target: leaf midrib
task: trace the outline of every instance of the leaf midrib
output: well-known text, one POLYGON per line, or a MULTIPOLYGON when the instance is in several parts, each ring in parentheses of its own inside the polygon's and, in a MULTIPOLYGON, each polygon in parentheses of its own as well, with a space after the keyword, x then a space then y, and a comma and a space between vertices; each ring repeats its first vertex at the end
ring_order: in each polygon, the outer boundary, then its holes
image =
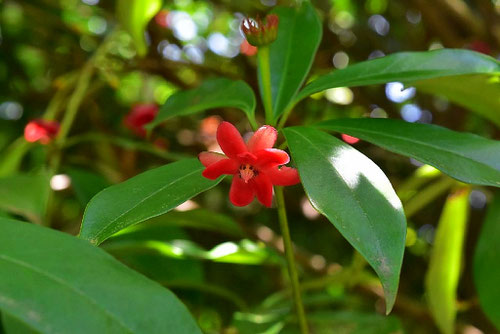
POLYGON ((98 302, 89 296, 84 293, 84 292, 69 284, 64 280, 30 264, 26 262, 10 257, 5 254, 0 254, 0 259, 18 266, 22 267, 31 271, 43 277, 45 277, 52 281, 62 285, 66 287, 71 291, 89 301, 90 304, 94 305, 98 308, 102 310, 107 316, 115 321, 130 334, 135 332, 124 323, 114 314, 105 308, 98 302))

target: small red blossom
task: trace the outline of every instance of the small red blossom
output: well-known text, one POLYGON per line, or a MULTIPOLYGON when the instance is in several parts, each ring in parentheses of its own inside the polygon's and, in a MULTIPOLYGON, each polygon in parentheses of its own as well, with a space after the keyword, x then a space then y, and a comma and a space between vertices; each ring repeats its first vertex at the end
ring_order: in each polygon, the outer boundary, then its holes
POLYGON ((242 21, 241 25, 241 29, 245 36, 249 44, 256 46, 264 46, 269 44, 276 40, 278 31, 279 18, 276 14, 271 14, 266 16, 264 22, 259 18, 255 19, 247 18, 242 21))
POLYGON ((341 134, 341 136, 342 140, 349 144, 355 144, 359 142, 360 140, 359 138, 355 137, 345 134, 341 134))
POLYGON ((203 152, 199 154, 200 161, 206 168, 201 175, 213 180, 224 174, 234 175, 229 195, 230 200, 234 206, 245 206, 251 203, 255 196, 263 205, 270 207, 272 203, 273 185, 286 186, 296 184, 300 182, 297 170, 289 167, 278 167, 289 162, 289 155, 283 150, 272 148, 277 138, 277 132, 274 127, 267 125, 260 127, 246 143, 244 141, 237 129, 230 122, 222 122, 217 129, 217 140, 224 154, 213 152, 203 152))
POLYGON ((26 126, 24 132, 24 136, 27 142, 39 142, 44 145, 48 144, 55 138, 59 131, 60 127, 59 122, 40 119, 36 119, 29 122, 26 126))
POLYGON ((159 110, 157 104, 137 104, 132 107, 130 112, 126 116, 124 120, 125 126, 131 130, 137 135, 141 137, 146 137, 146 130, 144 126, 152 121, 156 116, 159 110))

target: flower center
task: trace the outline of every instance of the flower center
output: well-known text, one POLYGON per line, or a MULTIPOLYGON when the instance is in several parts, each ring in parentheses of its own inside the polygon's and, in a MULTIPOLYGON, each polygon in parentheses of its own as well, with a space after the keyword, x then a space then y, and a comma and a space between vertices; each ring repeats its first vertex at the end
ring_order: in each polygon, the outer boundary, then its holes
POLYGON ((245 182, 246 183, 254 177, 258 175, 258 171, 254 169, 254 167, 248 164, 244 164, 239 167, 239 173, 240 178, 244 180, 245 182))

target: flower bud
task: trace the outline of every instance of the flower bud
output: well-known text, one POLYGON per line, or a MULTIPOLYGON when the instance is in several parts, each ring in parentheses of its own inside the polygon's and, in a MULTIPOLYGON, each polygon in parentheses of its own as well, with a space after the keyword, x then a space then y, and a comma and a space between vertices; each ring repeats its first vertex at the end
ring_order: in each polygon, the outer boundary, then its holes
POLYGON ((264 46, 269 44, 276 40, 278 31, 278 26, 279 20, 278 16, 274 14, 271 14, 265 17, 264 23, 260 18, 255 19, 247 18, 242 21, 241 28, 249 44, 256 46, 264 46))

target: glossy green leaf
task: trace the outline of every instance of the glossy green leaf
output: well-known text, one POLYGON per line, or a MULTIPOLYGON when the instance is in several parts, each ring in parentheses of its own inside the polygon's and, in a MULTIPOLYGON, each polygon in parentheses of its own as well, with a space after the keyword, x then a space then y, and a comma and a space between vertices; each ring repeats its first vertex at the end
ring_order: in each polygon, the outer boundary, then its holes
MULTIPOLYGON (((271 73, 271 90, 273 110, 275 118, 279 117, 296 94, 299 89, 302 85, 310 69, 322 36, 322 28, 321 23, 314 8, 309 1, 304 1, 300 8, 296 8, 278 7, 271 12, 279 16, 279 27, 277 39, 269 46, 269 58, 271 73)), ((259 70, 259 79, 261 90, 261 96, 265 96, 262 92, 262 74, 259 70)))
POLYGON ((31 327, 42 333, 167 333, 171 332, 188 334, 201 332, 185 307, 172 293, 123 265, 102 250, 72 236, 53 230, 13 220, 0 219, 0 271, 9 275, 0 275, 0 309, 31 327), (71 310, 62 316, 60 310, 71 310))
POLYGON ((47 175, 43 174, 22 174, 0 178, 0 209, 23 216, 30 220, 39 224, 42 223, 45 213, 50 189, 49 186, 49 179, 47 175))
POLYGON ((500 291, 499 287, 500 265, 500 192, 497 191, 493 200, 489 206, 486 218, 483 224, 477 246, 475 251, 473 271, 475 284, 479 299, 479 303, 486 314, 499 331, 500 329, 500 291))
POLYGON ((298 168, 302 183, 313 206, 322 214, 327 217, 342 234, 365 258, 374 269, 381 280, 385 293, 387 313, 391 310, 396 297, 405 243, 406 222, 401 203, 387 178, 380 168, 364 155, 340 140, 316 129, 304 127, 292 127, 283 130, 293 158, 298 168))
POLYGON ((439 126, 406 122, 397 120, 363 118, 365 119, 345 119, 322 122, 317 125, 321 128, 345 133, 365 140, 397 153, 414 158, 420 161, 433 166, 445 173, 463 182, 500 187, 500 141, 491 140, 467 133, 459 133, 439 126))
POLYGON ((161 0, 118 0, 116 10, 118 19, 123 27, 131 36, 139 56, 145 56, 147 53, 147 45, 145 37, 145 31, 149 22, 161 8, 163 1, 161 0))
POLYGON ((245 82, 240 80, 236 81, 223 78, 205 80, 199 87, 190 90, 180 91, 170 96, 166 102, 161 108, 155 119, 146 127, 152 128, 165 121, 173 117, 188 115, 215 108, 230 107, 242 110, 247 116, 252 125, 256 125, 254 113, 256 102, 255 96, 251 88, 245 82))
POLYGON ((468 199, 469 191, 462 189, 451 195, 447 200, 438 224, 433 244, 433 247, 428 270, 426 276, 426 286, 427 298, 431 312, 438 326, 443 333, 448 334, 454 333, 454 323, 456 312, 456 294, 460 273, 460 269, 462 257, 468 212, 468 199))
POLYGON ((500 79, 499 75, 494 75, 475 74, 471 75, 466 75, 450 77, 445 77, 419 81, 412 83, 418 90, 431 94, 438 95, 479 114, 495 123, 498 126, 500 126, 500 79), (459 83, 466 82, 466 85, 459 83))
MULTIPOLYGON (((449 49, 441 49, 432 51, 418 52, 404 52, 392 54, 388 56, 362 62, 340 70, 335 70, 330 73, 321 76, 307 85, 296 97, 295 102, 315 93, 334 87, 349 87, 378 84, 396 81, 406 83, 433 78, 469 74, 498 74, 500 70, 500 63, 493 58, 473 51, 449 49)), ((459 85, 464 85, 459 76, 455 82, 459 85)))
POLYGON ((205 167, 196 159, 188 159, 169 164, 143 173, 117 185, 107 188, 96 195, 89 203, 85 212, 79 237, 90 241, 95 244, 99 244, 115 233, 127 227, 165 213, 198 194, 211 188, 220 182, 222 178, 214 181, 205 178, 200 174, 205 167))

